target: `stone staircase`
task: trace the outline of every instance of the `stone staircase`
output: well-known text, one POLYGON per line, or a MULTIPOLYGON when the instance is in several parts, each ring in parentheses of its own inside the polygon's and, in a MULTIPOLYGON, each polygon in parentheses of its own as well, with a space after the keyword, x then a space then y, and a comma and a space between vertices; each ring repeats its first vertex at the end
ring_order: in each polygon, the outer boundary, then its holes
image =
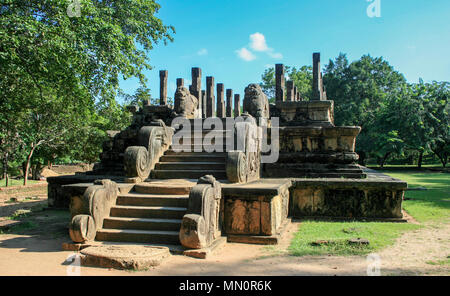
MULTIPOLYGON (((183 138, 181 142, 177 145, 172 145, 168 151, 161 157, 151 174, 152 179, 178 179, 182 178, 191 179, 197 179, 206 175, 212 175, 218 180, 227 180, 226 174, 227 140, 229 136, 229 131, 225 130, 203 130, 199 136, 193 132, 185 135, 190 135, 190 140, 183 138), (214 149, 215 142, 213 136, 218 135, 222 137, 221 151, 209 152, 214 149), (202 145, 206 134, 211 138, 212 145, 202 145), (182 149, 182 152, 175 152, 182 149)), ((177 135, 182 135, 184 131, 179 131, 177 135)))
POLYGON ((179 245, 179 232, 181 225, 181 220, 185 214, 188 206, 189 191, 196 183, 179 180, 179 182, 167 182, 165 183, 153 182, 138 184, 134 186, 134 190, 128 193, 118 195, 116 205, 111 208, 110 217, 104 219, 103 228, 97 232, 96 241, 129 242, 159 244, 179 245))
POLYGON ((226 180, 226 140, 227 130, 203 130, 200 136, 192 132, 190 143, 181 143, 183 148, 188 148, 189 152, 176 152, 173 146, 169 148, 160 159, 151 173, 151 180, 140 184, 136 184, 131 192, 118 195, 116 205, 111 208, 110 217, 104 219, 103 228, 97 232, 96 240, 101 241, 142 243, 172 245, 180 245, 179 234, 182 219, 187 210, 190 189, 195 185, 198 178, 207 175, 212 175, 218 180, 226 180), (203 139, 207 134, 211 135, 218 134, 223 136, 223 152, 206 152, 212 147, 204 147, 196 143, 203 143, 203 139))

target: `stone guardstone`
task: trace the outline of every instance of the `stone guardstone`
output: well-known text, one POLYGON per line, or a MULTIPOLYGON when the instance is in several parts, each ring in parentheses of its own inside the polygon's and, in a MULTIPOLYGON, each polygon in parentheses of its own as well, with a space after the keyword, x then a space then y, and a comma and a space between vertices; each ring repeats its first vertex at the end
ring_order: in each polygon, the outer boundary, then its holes
POLYGON ((165 247, 153 246, 127 245, 103 245, 99 246, 93 246, 86 248, 81 251, 81 261, 82 265, 109 268, 121 269, 144 270, 161 264, 164 259, 170 256, 169 248, 165 247))

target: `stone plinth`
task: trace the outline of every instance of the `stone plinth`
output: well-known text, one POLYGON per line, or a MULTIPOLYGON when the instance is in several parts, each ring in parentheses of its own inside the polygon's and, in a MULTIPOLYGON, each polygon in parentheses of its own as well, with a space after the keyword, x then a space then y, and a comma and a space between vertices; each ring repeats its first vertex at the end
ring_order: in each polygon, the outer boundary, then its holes
POLYGON ((404 192, 407 188, 407 183, 376 172, 368 171, 366 179, 293 179, 293 183, 290 190, 291 198, 291 211, 294 218, 311 217, 349 218, 360 218, 400 219, 403 217, 402 212, 402 203, 404 192))
POLYGON ((289 204, 289 187, 291 183, 289 180, 266 179, 241 185, 224 185, 222 191, 224 198, 224 223, 223 228, 230 240, 230 236, 240 236, 239 242, 251 242, 255 240, 251 237, 258 236, 269 238, 276 236, 287 219, 289 204))
POLYGON ((277 114, 280 118, 280 124, 283 125, 298 126, 311 125, 330 126, 334 125, 334 102, 330 100, 325 101, 277 101, 275 107, 276 105, 277 114))

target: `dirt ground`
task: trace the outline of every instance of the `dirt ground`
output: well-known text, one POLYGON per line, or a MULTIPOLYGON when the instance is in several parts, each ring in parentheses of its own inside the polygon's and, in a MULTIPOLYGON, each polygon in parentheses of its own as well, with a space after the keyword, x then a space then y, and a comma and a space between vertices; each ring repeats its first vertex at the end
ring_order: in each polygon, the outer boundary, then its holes
MULTIPOLYGON (((168 258, 159 266, 146 271, 125 271, 101 268, 81 267, 81 275, 89 276, 98 275, 199 275, 263 275, 267 276, 290 275, 367 275, 368 266, 371 262, 364 256, 339 257, 335 256, 317 256, 295 257, 287 255, 286 250, 293 235, 299 227, 299 223, 292 223, 289 228, 280 245, 273 247, 230 243, 217 250, 210 258, 204 260, 175 255, 168 258)), ((21 229, 0 234, 0 275, 65 275, 73 271, 73 267, 65 260, 75 253, 62 250, 61 245, 69 240, 67 232, 68 212, 43 210, 29 218, 34 227, 21 229)), ((447 259, 450 254, 450 223, 445 224, 431 224, 415 231, 408 232, 401 236, 394 245, 379 252, 381 275, 450 275, 450 266, 429 263, 447 259)), ((17 203, 0 204, 0 219, 12 214, 18 209, 24 209, 32 207, 45 207, 46 200, 17 203)))

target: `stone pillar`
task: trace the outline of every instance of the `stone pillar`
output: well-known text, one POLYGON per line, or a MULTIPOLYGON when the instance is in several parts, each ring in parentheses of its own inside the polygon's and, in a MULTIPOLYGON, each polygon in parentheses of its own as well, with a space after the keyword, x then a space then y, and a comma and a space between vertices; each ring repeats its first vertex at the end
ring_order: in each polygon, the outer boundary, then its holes
POLYGON ((201 84, 202 72, 200 68, 195 68, 195 67, 191 69, 192 83, 192 89, 191 94, 195 96, 199 101, 200 103, 201 97, 201 84))
POLYGON ((291 80, 286 82, 287 94, 286 100, 289 101, 293 101, 295 100, 294 81, 291 80))
POLYGON ((234 97, 234 117, 236 117, 240 116, 241 109, 240 104, 240 96, 239 94, 235 94, 234 97))
POLYGON ((203 90, 201 92, 201 98, 202 114, 202 118, 207 118, 206 111, 207 113, 207 105, 206 92, 207 91, 203 90))
POLYGON ((300 93, 297 93, 297 101, 302 101, 302 99, 300 93))
POLYGON ((276 85, 276 101, 284 101, 285 91, 285 72, 284 65, 282 64, 277 64, 275 65, 276 85))
POLYGON ((207 87, 206 94, 207 108, 206 117, 213 117, 215 112, 214 113, 215 109, 214 101, 215 103, 214 88, 214 77, 209 76, 207 77, 206 78, 207 87))
POLYGON ((161 70, 159 74, 160 76, 160 105, 167 105, 167 87, 168 71, 166 70, 161 70))
POLYGON ((313 56, 313 79, 312 96, 312 100, 323 100, 323 88, 321 71, 320 64, 320 53, 314 53, 313 56))
POLYGON ((296 101, 297 100, 298 90, 297 86, 294 86, 293 93, 293 101, 296 101))
POLYGON ((224 90, 224 84, 222 83, 218 83, 217 86, 217 99, 216 116, 220 118, 226 117, 225 116, 225 109, 224 90))
POLYGON ((177 78, 176 83, 177 84, 177 88, 180 87, 184 87, 184 79, 182 78, 177 78))
POLYGON ((227 89, 226 92, 226 98, 227 96, 226 103, 226 117, 232 117, 232 106, 233 108, 232 104, 233 90, 231 89, 227 89))

